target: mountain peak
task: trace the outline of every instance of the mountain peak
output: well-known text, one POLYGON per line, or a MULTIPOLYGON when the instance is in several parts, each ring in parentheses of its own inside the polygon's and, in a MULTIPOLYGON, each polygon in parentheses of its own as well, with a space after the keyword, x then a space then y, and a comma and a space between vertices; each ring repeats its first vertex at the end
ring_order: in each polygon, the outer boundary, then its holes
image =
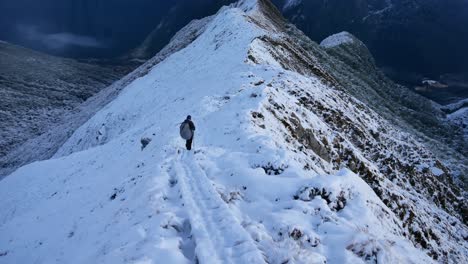
POLYGON ((320 44, 321 46, 326 48, 330 48, 345 44, 350 44, 354 43, 356 39, 353 35, 348 32, 344 31, 330 36, 324 39, 320 44))
POLYGON ((241 9, 245 12, 248 12, 258 10, 259 6, 259 1, 261 0, 240 0, 234 4, 234 6, 241 9))

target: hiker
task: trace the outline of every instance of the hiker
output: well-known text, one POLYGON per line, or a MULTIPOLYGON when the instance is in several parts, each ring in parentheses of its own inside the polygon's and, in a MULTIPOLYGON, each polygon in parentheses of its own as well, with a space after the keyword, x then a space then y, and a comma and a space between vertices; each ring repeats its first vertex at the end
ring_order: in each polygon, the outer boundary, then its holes
POLYGON ((103 123, 98 131, 98 136, 97 134, 96 139, 100 145, 101 144, 104 143, 105 139, 106 141, 107 134, 107 130, 105 124, 106 123, 103 123))
POLYGON ((180 128, 180 134, 182 138, 186 140, 186 146, 187 150, 191 150, 192 146, 193 137, 194 137, 195 126, 191 119, 191 117, 189 114, 186 119, 181 123, 180 128))

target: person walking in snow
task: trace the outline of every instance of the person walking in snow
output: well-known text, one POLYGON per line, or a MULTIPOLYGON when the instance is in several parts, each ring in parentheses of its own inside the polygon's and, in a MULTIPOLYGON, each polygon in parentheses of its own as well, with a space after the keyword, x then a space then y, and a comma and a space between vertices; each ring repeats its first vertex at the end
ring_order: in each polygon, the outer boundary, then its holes
POLYGON ((106 131, 106 127, 104 123, 103 123, 98 131, 98 133, 96 137, 96 139, 100 145, 101 144, 105 142, 104 141, 106 140, 107 135, 106 131))
POLYGON ((191 117, 189 114, 186 119, 181 123, 180 128, 180 134, 182 138, 186 140, 186 146, 187 150, 191 150, 192 146, 193 138, 194 136, 195 126, 191 119, 191 117))

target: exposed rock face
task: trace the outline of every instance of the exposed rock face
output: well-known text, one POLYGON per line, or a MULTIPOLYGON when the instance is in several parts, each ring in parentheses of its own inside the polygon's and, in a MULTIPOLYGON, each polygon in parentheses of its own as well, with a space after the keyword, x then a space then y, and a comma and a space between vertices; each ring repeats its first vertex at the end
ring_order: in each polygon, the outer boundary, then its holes
MULTIPOLYGON (((463 137, 463 129, 459 126, 444 122, 445 114, 437 104, 417 94, 410 91, 405 87, 396 84, 391 81, 377 68, 371 55, 364 44, 353 36, 353 41, 344 43, 338 46, 325 48, 333 60, 328 62, 330 72, 340 81, 340 85, 358 99, 393 123, 412 133, 418 134, 425 139, 425 144, 430 145, 431 151, 442 157, 456 157, 465 161, 468 151, 467 141, 463 137)), ((456 175, 460 175, 463 182, 467 167, 455 161, 448 159, 446 160, 456 175)))
MULTIPOLYGON (((327 171, 344 165, 357 173, 371 186, 384 203, 400 217, 408 238, 428 252, 436 261, 451 262, 459 257, 449 256, 455 252, 462 260, 465 248, 456 246, 464 241, 467 220, 466 193, 458 186, 466 184, 467 144, 460 129, 443 121, 444 115, 435 104, 401 86, 394 84, 379 71, 365 45, 351 35, 346 36, 353 41, 344 41, 320 47, 290 25, 283 25, 283 33, 274 38, 264 37, 254 40, 255 46, 249 53, 249 61, 256 64, 273 63, 270 59, 265 59, 258 50, 267 51, 270 57, 285 69, 296 72, 303 76, 318 76, 327 85, 334 88, 325 94, 323 90, 310 89, 309 85, 300 81, 284 80, 279 76, 269 83, 270 95, 261 112, 265 120, 277 120, 277 125, 270 130, 283 132, 285 141, 291 143, 291 150, 308 155, 305 168, 327 171), (321 125, 314 125, 308 117, 314 116, 320 120, 321 125), (279 104, 275 98, 283 98, 288 104, 279 104)), ((255 119, 257 125, 264 127, 266 122, 255 119)))
POLYGON ((291 117, 289 119, 291 126, 287 121, 283 120, 283 124, 291 131, 292 135, 296 139, 307 148, 313 151, 317 155, 325 161, 331 162, 331 158, 327 148, 326 147, 328 144, 325 137, 321 139, 324 142, 320 142, 315 136, 313 130, 304 128, 301 124, 300 119, 293 113, 291 113, 291 117))

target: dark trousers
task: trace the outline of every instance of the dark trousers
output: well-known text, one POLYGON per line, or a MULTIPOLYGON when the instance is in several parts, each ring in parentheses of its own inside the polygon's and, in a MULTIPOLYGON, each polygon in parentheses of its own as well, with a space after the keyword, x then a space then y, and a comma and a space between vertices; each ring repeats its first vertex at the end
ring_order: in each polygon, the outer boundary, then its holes
POLYGON ((186 146, 187 150, 191 150, 192 146, 193 139, 193 135, 192 138, 191 138, 188 140, 186 140, 186 146))

